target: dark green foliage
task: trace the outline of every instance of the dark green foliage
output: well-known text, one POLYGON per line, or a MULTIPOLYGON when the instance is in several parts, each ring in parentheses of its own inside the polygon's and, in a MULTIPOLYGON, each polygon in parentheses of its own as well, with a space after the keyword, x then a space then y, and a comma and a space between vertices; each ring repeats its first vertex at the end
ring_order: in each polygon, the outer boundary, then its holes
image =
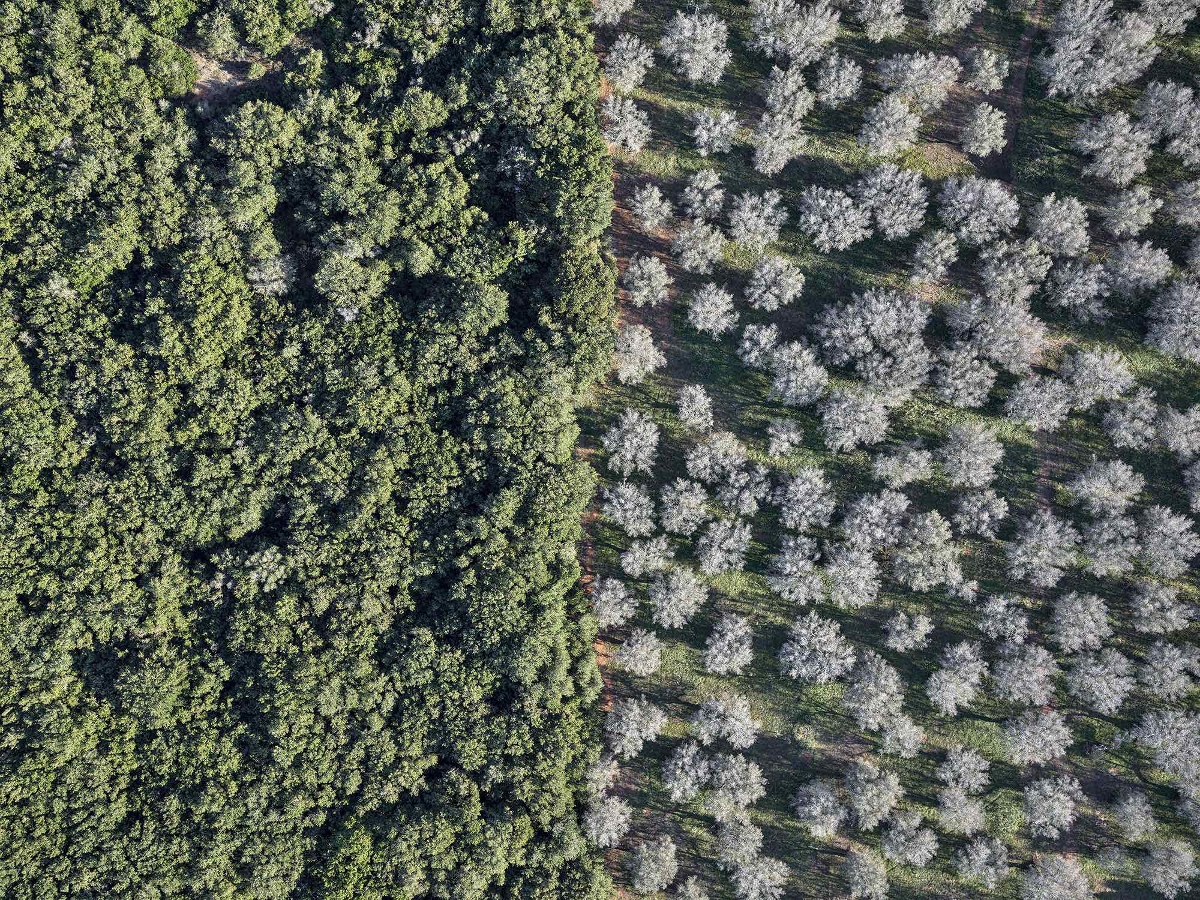
POLYGON ((603 895, 605 879, 576 824, 584 769, 596 753, 590 711, 600 687, 587 626, 581 626, 574 544, 592 476, 573 456, 575 396, 606 367, 614 279, 597 241, 609 214, 608 164, 595 120, 596 69, 582 0, 334 5, 317 25, 308 3, 19 0, 3 9, 0 150, 0 714, 0 895, 11 898, 86 897, 573 898, 603 895), (201 54, 206 38, 219 43, 223 64, 201 54))

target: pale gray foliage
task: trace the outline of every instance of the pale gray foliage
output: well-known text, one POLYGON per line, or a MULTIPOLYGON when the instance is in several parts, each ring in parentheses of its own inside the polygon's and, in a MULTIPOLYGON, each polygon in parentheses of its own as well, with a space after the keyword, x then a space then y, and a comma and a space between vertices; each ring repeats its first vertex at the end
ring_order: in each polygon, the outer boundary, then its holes
POLYGON ((764 856, 757 856, 733 871, 732 879, 738 900, 777 900, 782 896, 789 873, 788 867, 782 861, 764 856))
POLYGON ((670 203, 655 184, 648 183, 639 186, 632 197, 631 208, 643 229, 650 233, 656 232, 671 222, 673 218, 673 211, 670 203))
POLYGON ((610 754, 605 753, 589 766, 585 774, 585 782, 588 795, 592 797, 598 797, 608 790, 615 782, 619 774, 620 768, 619 762, 610 754))
POLYGON ((821 58, 837 37, 840 13, 823 0, 803 6, 796 0, 754 0, 751 4, 752 13, 750 46, 778 59, 788 59, 794 67, 802 68, 821 58))
POLYGON ((1122 238, 1133 237, 1152 224, 1155 213, 1162 207, 1163 201, 1153 196, 1148 185, 1133 185, 1124 191, 1114 194, 1102 208, 1101 214, 1106 230, 1115 237, 1122 238))
POLYGON ((1181 599, 1179 589, 1173 586, 1144 580, 1135 587, 1131 601, 1132 622, 1135 629, 1142 633, 1159 635, 1172 633, 1188 627, 1195 614, 1194 605, 1181 599))
POLYGON ((1024 303, 991 299, 974 296, 951 307, 947 317, 952 333, 982 357, 995 363, 1013 374, 1023 375, 1039 360, 1047 341, 1046 327, 1024 303))
POLYGON ((647 677, 657 672, 661 665, 662 641, 652 633, 640 628, 634 629, 614 653, 613 660, 615 666, 640 677, 647 677))
POLYGON ((1036 587, 1047 588, 1055 586, 1064 574, 1063 569, 1072 564, 1079 541, 1078 531, 1069 523, 1057 518, 1047 510, 1037 510, 1022 523, 1016 536, 1007 546, 1009 576, 1017 579, 1027 581, 1036 587))
POLYGON ((1120 18, 1114 17, 1112 0, 1068 0, 1059 7, 1050 33, 1050 50, 1037 59, 1038 67, 1049 82, 1050 97, 1064 95, 1074 100, 1097 97, 1117 85, 1131 82, 1140 76, 1154 59, 1158 49, 1154 46, 1155 31, 1149 22, 1136 13, 1125 13, 1120 18))
POLYGON ((736 198, 730 212, 730 238, 753 252, 760 253, 770 244, 778 239, 779 233, 787 218, 780 193, 772 189, 761 194, 745 193, 736 198))
POLYGON ((1131 502, 1145 488, 1145 479, 1126 463, 1120 460, 1094 461, 1088 468, 1067 483, 1075 503, 1080 504, 1093 516, 1110 516, 1123 514, 1131 502))
POLYGON ((834 494, 824 471, 819 466, 809 465, 798 468, 795 473, 785 479, 775 493, 775 502, 780 508, 780 522, 786 528, 796 531, 825 527, 829 523, 836 505, 834 494))
POLYGON ((721 260, 724 251, 725 239, 716 227, 706 222, 694 220, 680 227, 672 243, 672 252, 681 268, 693 274, 710 274, 714 265, 721 260))
POLYGON ((930 113, 941 107, 946 101, 950 88, 954 85, 961 72, 961 65, 957 59, 947 55, 908 53, 887 57, 878 63, 877 70, 881 85, 898 97, 912 104, 922 113, 930 113))
POLYGON ((805 282, 805 278, 796 265, 786 258, 772 254, 766 254, 757 260, 744 293, 745 299, 752 308, 765 312, 771 312, 790 304, 801 296, 805 282))
POLYGON ((962 30, 969 25, 973 16, 984 8, 986 0, 922 0, 922 9, 928 19, 930 34, 939 35, 962 30))
POLYGON ((1155 289, 1171 275, 1173 265, 1165 250, 1143 241, 1127 240, 1119 244, 1106 260, 1107 278, 1114 292, 1120 297, 1133 297, 1155 289))
POLYGON ((1087 558, 1087 570, 1100 577, 1127 572, 1133 569, 1135 560, 1141 551, 1136 539, 1137 529, 1133 520, 1127 517, 1118 516, 1097 519, 1084 527, 1082 551, 1087 558))
POLYGON ((833 109, 839 108, 858 94, 863 80, 863 73, 861 65, 833 49, 819 64, 817 76, 817 97, 822 106, 833 109))
POLYGON ((1181 463, 1189 463, 1200 453, 1200 404, 1181 411, 1165 405, 1160 410, 1157 423, 1157 432, 1158 442, 1166 449, 1177 457, 1181 463))
POLYGON ((761 829, 747 821, 735 819, 718 824, 716 840, 717 867, 725 871, 735 870, 756 858, 761 852, 763 836, 761 829))
POLYGON ((1149 801, 1144 793, 1126 788, 1120 792, 1112 808, 1112 815, 1123 837, 1130 842, 1140 842, 1154 833, 1158 827, 1149 801))
POLYGON ((821 684, 832 682, 847 673, 853 667, 855 658, 853 648, 843 636, 837 622, 823 618, 814 611, 805 616, 797 618, 789 633, 789 637, 780 650, 780 664, 782 674, 808 683, 821 684))
POLYGON ((713 575, 742 570, 745 563, 745 555, 749 547, 750 539, 750 528, 747 523, 739 521, 717 520, 709 525, 697 544, 697 555, 700 565, 701 571, 708 575, 713 575))
POLYGON ((1140 723, 1133 731, 1134 739, 1152 753, 1155 765, 1180 782, 1182 787, 1194 785, 1200 777, 1200 716, 1193 712, 1174 709, 1152 709, 1145 713, 1140 723))
POLYGON ((652 333, 646 326, 634 323, 625 326, 618 334, 614 349, 615 374, 618 381, 623 384, 639 384, 667 363, 665 356, 655 344, 652 333))
POLYGON ((1008 514, 1009 504, 992 489, 985 489, 964 494, 957 499, 952 521, 956 529, 963 535, 974 535, 989 539, 995 539, 1000 525, 1008 514))
POLYGON ((805 342, 793 341, 778 346, 772 355, 770 368, 772 375, 770 398, 790 407, 802 407, 816 402, 824 393, 829 381, 829 373, 819 362, 814 351, 805 342))
POLYGON ((708 600, 708 588, 690 569, 674 566, 656 575, 648 591, 653 610, 652 617, 656 625, 670 629, 683 627, 708 600))
POLYGON ((908 149, 916 143, 921 118, 910 109, 904 100, 895 94, 888 94, 868 110, 858 135, 858 142, 868 153, 889 158, 908 149))
POLYGON ((803 445, 803 430, 797 422, 787 419, 775 418, 768 424, 768 454, 774 457, 787 456, 803 445))
POLYGON ((753 140, 754 151, 753 164, 756 171, 767 176, 777 175, 792 160, 801 155, 808 142, 808 138, 799 119, 768 111, 764 113, 754 131, 753 140))
POLYGON ((886 163, 870 170, 855 183, 853 194, 860 206, 868 212, 882 235, 891 240, 906 237, 921 227, 925 217, 928 195, 921 173, 886 163))
POLYGON ((1195 648, 1190 647, 1186 650, 1160 639, 1147 650, 1138 671, 1138 681, 1151 695, 1164 700, 1178 700, 1190 691, 1194 685, 1189 672, 1196 669, 1199 660, 1195 648))
POLYGON ((697 797, 706 785, 710 775, 710 759, 695 741, 687 741, 676 748, 663 764, 662 777, 671 799, 674 803, 684 803, 697 797))
POLYGON ((1025 786, 1023 804, 1027 824, 1032 835, 1039 838, 1056 839, 1064 832, 1069 830, 1075 821, 1077 804, 1085 799, 1078 780, 1068 774, 1045 777, 1025 786))
POLYGON ((822 434, 826 445, 832 452, 846 452, 862 446, 871 446, 881 442, 886 436, 888 428, 888 409, 883 397, 872 391, 848 389, 839 389, 832 392, 820 407, 822 434))
POLYGON ((713 427, 713 416, 712 399, 702 385, 689 384, 680 388, 677 394, 677 413, 682 424, 689 429, 703 432, 710 431, 713 427))
POLYGON ((1153 81, 1148 83, 1134 106, 1134 113, 1143 129, 1152 135, 1154 141, 1159 141, 1179 131, 1186 123, 1187 112, 1194 102, 1194 94, 1193 89, 1172 81, 1153 81))
POLYGON ((652 538, 633 541, 620 557, 621 570, 628 576, 636 579, 665 569, 674 557, 668 540, 664 535, 652 538))
POLYGON ((915 650, 924 649, 928 644, 929 636, 933 629, 933 621, 923 613, 912 614, 899 610, 888 622, 886 626, 887 636, 885 646, 894 652, 907 654, 915 650))
POLYGON ((969 119, 962 129, 960 139, 963 148, 967 153, 975 156, 984 157, 1001 152, 1007 144, 1006 130, 1007 126, 1007 117, 1004 112, 987 103, 979 103, 975 107, 969 119))
POLYGON ((623 481, 605 489, 602 513, 626 533, 632 537, 646 537, 655 531, 654 519, 655 510, 653 501, 645 487, 623 481))
POLYGON ((826 306, 818 316, 812 330, 820 340, 827 361, 833 365, 851 366, 869 383, 885 391, 908 392, 923 384, 932 365, 932 355, 925 344, 923 335, 931 313, 929 305, 910 294, 886 289, 871 289, 854 295, 850 301, 826 306))
POLYGON ((607 464, 610 469, 625 478, 639 472, 648 473, 652 471, 657 454, 659 437, 659 427, 647 414, 631 408, 625 408, 617 420, 606 432, 602 439, 602 444, 608 456, 607 464))
POLYGON ((720 484, 742 468, 748 461, 748 452, 743 444, 730 432, 715 432, 688 450, 685 461, 687 472, 691 478, 706 484, 720 484))
POLYGON ((973 246, 981 246, 999 238, 1016 227, 1019 219, 1019 206, 1009 187, 1002 182, 972 176, 967 178, 953 177, 945 181, 939 196, 939 215, 944 223, 955 232, 960 241, 973 246))
POLYGON ((902 35, 905 25, 903 0, 855 0, 855 16, 863 26, 868 41, 878 42, 902 35))
POLYGON ((656 739, 667 722, 665 713, 646 698, 628 698, 615 701, 605 720, 605 730, 608 743, 614 754, 622 759, 629 759, 640 753, 646 741, 656 739))
POLYGON ((1103 427, 1115 447, 1123 449, 1146 449, 1152 444, 1158 433, 1157 425, 1159 408, 1153 391, 1147 388, 1137 388, 1134 392, 1111 404, 1103 417, 1103 427))
POLYGON ((770 589, 786 600, 799 605, 823 599, 826 593, 824 583, 815 566, 815 544, 810 538, 790 535, 784 537, 780 552, 773 557, 767 579, 770 589))
POLYGON ((633 885, 635 890, 644 894, 648 894, 664 890, 673 882, 678 872, 677 854, 675 842, 668 835, 662 835, 657 838, 640 843, 633 855, 633 885))
POLYGON ((627 301, 634 306, 639 307, 647 306, 654 307, 669 300, 669 288, 673 283, 662 261, 658 257, 635 254, 630 260, 622 280, 622 285, 628 293, 627 301))
POLYGON ((1195 180, 1188 182, 1184 182, 1177 185, 1172 192, 1167 210, 1168 215, 1180 226, 1189 227, 1200 226, 1200 180, 1195 180))
POLYGON ((601 577, 595 581, 592 590, 592 597, 595 617, 600 628, 605 629, 624 624, 636 613, 637 603, 636 598, 631 595, 625 585, 617 579, 601 577))
POLYGON ((720 696, 711 697, 702 702, 692 721, 694 732, 701 744, 707 746, 717 740, 726 740, 734 749, 743 750, 751 746, 757 738, 760 724, 753 716, 748 700, 742 696, 731 692, 720 696))
POLYGON ((929 511, 913 516, 893 556, 892 573, 898 582, 917 592, 927 592, 942 586, 954 587, 963 580, 959 559, 960 551, 954 543, 949 524, 937 511, 929 511))
POLYGON ((770 478, 765 467, 757 465, 734 473, 719 487, 717 493, 717 499, 728 511, 736 515, 751 517, 756 514, 760 506, 771 494, 770 478))
POLYGON ((848 811, 839 799, 834 782, 826 779, 817 779, 801 787, 793 801, 793 807, 801 824, 814 839, 827 839, 833 836, 848 816, 848 811))
POLYGON ((954 854, 953 861, 958 874, 964 879, 981 883, 989 890, 994 890, 1009 872, 1008 855, 1007 847, 998 839, 986 836, 975 839, 954 854))
POLYGON ((842 702, 844 708, 855 720, 859 728, 866 731, 878 731, 901 714, 903 698, 903 684, 897 671, 878 654, 868 650, 861 652, 857 663, 848 678, 842 702))
POLYGON ((744 326, 738 347, 738 357, 749 369, 770 370, 774 361, 779 335, 778 325, 773 324, 751 324, 744 326))
POLYGON ((594 20, 596 24, 605 27, 612 27, 618 24, 622 16, 633 8, 634 0, 597 0, 593 9, 594 20))
POLYGON ((1074 197, 1058 198, 1053 192, 1040 200, 1030 213, 1029 224, 1031 236, 1042 248, 1044 252, 1054 256, 1077 256, 1086 252, 1090 243, 1086 206, 1074 197))
POLYGON ((1116 187, 1125 187, 1146 170, 1146 163, 1151 153, 1152 135, 1133 122, 1127 113, 1116 112, 1102 115, 1085 123, 1078 129, 1073 145, 1076 150, 1091 157, 1091 161, 1084 169, 1084 173, 1116 187))
POLYGON ((1042 706, 1049 702, 1054 693, 1054 681, 1060 671, 1053 654, 1040 645, 1027 644, 1007 647, 1003 656, 994 664, 992 671, 996 696, 1010 702, 1032 706, 1042 706))
POLYGON ((709 221, 720 215, 724 207, 725 194, 716 171, 707 168, 698 170, 689 177, 687 186, 682 194, 682 203, 687 214, 694 220, 709 221))
POLYGON ((879 569, 878 564, 870 551, 841 545, 826 547, 825 556, 825 572, 829 602, 840 608, 847 609, 859 608, 874 602, 880 589, 879 569))
POLYGON ((1181 279, 1172 283, 1153 300, 1147 313, 1148 325, 1146 342, 1165 353, 1179 357, 1193 363, 1200 364, 1200 282, 1189 279, 1181 279))
POLYGON ((716 338, 733 330, 738 320, 738 314, 735 308, 732 293, 709 281, 692 292, 688 305, 687 316, 689 324, 698 331, 716 338))
POLYGON ((1166 578, 1177 578, 1186 572, 1192 560, 1200 551, 1200 537, 1194 532, 1190 518, 1160 505, 1153 505, 1144 510, 1138 520, 1139 536, 1142 552, 1140 557, 1151 573, 1166 578))
POLYGON ((978 265, 980 281, 988 300, 1014 303, 1028 300, 1044 280, 1052 265, 1050 257, 1042 252, 1042 245, 1033 239, 1019 242, 998 241, 981 250, 978 265))
POLYGON ((999 90, 1008 76, 1010 67, 1008 58, 1003 54, 988 48, 973 48, 968 57, 968 75, 966 81, 968 86, 983 93, 990 93, 999 90))
POLYGON ((614 146, 631 154, 637 154, 644 148, 649 139, 651 131, 648 114, 640 108, 629 98, 611 94, 601 103, 606 123, 603 134, 606 141, 614 146))
POLYGON ((702 486, 690 480, 679 478, 673 482, 663 486, 661 493, 662 507, 661 524, 668 533, 682 535, 692 535, 710 516, 706 508, 708 496, 702 486))
POLYGON ((1132 673, 1132 665, 1126 657, 1112 648, 1105 648, 1097 653, 1083 654, 1074 658, 1066 681, 1071 695, 1087 708, 1103 715, 1115 715, 1119 710, 1136 683, 1132 673))
POLYGON ((1109 318, 1111 314, 1104 301, 1113 291, 1107 267, 1099 263, 1090 263, 1083 260, 1067 260, 1054 267, 1046 287, 1047 301, 1052 308, 1064 310, 1072 319, 1082 322, 1099 322, 1109 318))
POLYGON ((938 792, 938 822, 944 830, 957 834, 971 836, 984 828, 985 818, 983 803, 978 799, 968 795, 963 789, 954 787, 946 787, 938 792))
POLYGON ((889 818, 887 830, 883 836, 880 844, 883 855, 891 861, 917 867, 924 867, 936 856, 938 841, 932 830, 922 826, 922 818, 919 812, 909 811, 894 811, 889 818))
POLYGON ((1015 719, 1009 721, 1004 727, 1004 736, 1008 747, 1010 760, 1016 765, 1033 764, 1044 764, 1065 755, 1071 742, 1071 734, 1061 714, 1054 710, 1028 710, 1015 719))
POLYGON ((676 12, 675 16, 667 26, 660 42, 660 52, 674 64, 678 74, 690 81, 715 84, 720 80, 732 57, 732 53, 727 47, 728 27, 721 17, 712 13, 695 10, 685 12, 681 10, 676 12))
POLYGON ((906 715, 898 715, 887 723, 883 729, 880 751, 885 754, 897 756, 904 759, 912 759, 916 757, 925 738, 925 730, 906 715))
POLYGON ((885 547, 895 546, 902 538, 904 521, 910 506, 910 500, 897 490, 889 489, 877 493, 860 495, 845 505, 840 526, 847 544, 858 549, 872 551, 885 547))
POLYGON ((708 639, 702 655, 702 662, 707 673, 720 675, 733 674, 741 674, 752 661, 752 631, 746 618, 727 613, 719 619, 708 639))
POLYGON ((937 230, 923 236, 914 249, 910 276, 913 281, 921 283, 939 282, 945 279, 949 268, 958 258, 957 238, 949 231, 937 230))
POLYGON ((940 668, 931 675, 926 684, 926 693, 931 703, 944 716, 955 716, 961 707, 965 707, 974 701, 983 678, 987 673, 987 664, 982 660, 979 643, 974 642, 962 642, 944 647, 939 659, 940 668))
POLYGON ((801 231, 808 235, 819 251, 826 253, 835 250, 843 250, 854 244, 866 239, 870 233, 870 220, 867 211, 856 205, 847 194, 839 190, 816 186, 808 186, 800 195, 797 225, 801 231))
POLYGON ((653 66, 653 51, 634 34, 622 33, 616 38, 605 57, 604 66, 604 74, 615 91, 622 93, 631 93, 641 85, 647 73, 653 66))
POLYGON ((1151 847, 1141 861, 1141 870, 1143 878, 1155 893, 1168 898, 1174 898, 1180 894, 1189 891, 1192 882, 1198 873, 1194 852, 1189 844, 1179 839, 1169 839, 1151 847))
POLYGON ((620 798, 609 796, 593 797, 585 809, 581 822, 584 834, 592 843, 601 848, 614 848, 628 832, 631 822, 632 812, 629 804, 620 798))
POLYGON ((1057 377, 1032 374, 1024 377, 1014 386, 1005 402, 1004 411, 1007 418, 1025 425, 1035 431, 1056 431, 1066 420, 1072 408, 1073 393, 1069 385, 1057 377))
POLYGON ((700 109, 692 114, 693 126, 692 136, 698 153, 702 156, 728 152, 731 148, 739 126, 735 115, 727 110, 700 109))
POLYGON ((1191 462, 1184 470, 1183 475, 1184 486, 1188 494, 1190 510, 1194 513, 1200 513, 1200 460, 1191 462))
POLYGON ((883 821, 905 795, 898 776, 894 771, 881 769, 865 759, 857 759, 850 764, 844 779, 848 807, 854 819, 855 825, 860 831, 872 831, 883 821))
POLYGON ((986 403, 997 376, 995 370, 986 362, 979 358, 978 352, 968 344, 959 344, 943 348, 939 353, 938 362, 933 374, 933 382, 937 395, 949 404, 963 408, 979 407, 986 403))
POLYGON ((1025 872, 1020 890, 1021 900, 1093 900, 1094 895, 1087 877, 1078 859, 1050 853, 1037 858, 1025 872))
POLYGON ((706 803, 707 810, 719 822, 742 817, 746 808, 764 796, 766 792, 766 783, 760 767, 740 754, 734 755, 717 754, 713 760, 711 772, 711 790, 706 803))
POLYGON ((1089 350, 1078 350, 1067 356, 1060 368, 1060 376, 1070 387, 1074 396, 1074 409, 1086 410, 1099 401, 1114 401, 1135 386, 1135 380, 1123 356, 1116 350, 1102 348, 1089 350))
POLYGON ((852 900, 886 900, 888 889, 887 871, 883 861, 873 850, 864 847, 852 849, 848 852, 841 866, 841 873, 847 882, 852 900))
POLYGON ((963 791, 968 794, 982 793, 988 787, 990 765, 984 757, 974 748, 962 745, 950 746, 943 762, 939 767, 937 774, 938 779, 948 787, 963 791))
POLYGON ((981 631, 993 640, 1011 644, 1021 644, 1027 639, 1029 628, 1029 619, 1020 598, 1008 593, 988 596, 980 605, 980 619, 978 625, 981 631))
POLYGON ((1083 650, 1098 650, 1113 631, 1109 618, 1107 604, 1097 595, 1072 591, 1062 596, 1055 602, 1050 631, 1050 636, 1064 652, 1071 653, 1083 650))

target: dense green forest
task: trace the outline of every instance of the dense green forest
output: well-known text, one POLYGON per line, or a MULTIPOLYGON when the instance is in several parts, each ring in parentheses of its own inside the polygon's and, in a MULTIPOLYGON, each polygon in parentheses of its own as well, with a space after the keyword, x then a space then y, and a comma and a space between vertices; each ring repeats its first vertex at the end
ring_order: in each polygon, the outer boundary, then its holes
POLYGON ((608 878, 578 829, 583 777, 599 746, 592 711, 600 688, 574 545, 594 476, 575 457, 574 399, 607 368, 614 275, 600 248, 610 209, 610 167, 595 115, 598 78, 583 0, 339 0, 16 0, 0 8, 0 873, 2 897, 588 898, 606 894, 608 878))

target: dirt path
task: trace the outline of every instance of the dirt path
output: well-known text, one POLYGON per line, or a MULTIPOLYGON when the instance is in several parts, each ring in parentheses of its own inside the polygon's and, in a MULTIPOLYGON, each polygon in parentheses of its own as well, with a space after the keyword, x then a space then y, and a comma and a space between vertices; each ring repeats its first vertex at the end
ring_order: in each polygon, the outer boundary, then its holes
POLYGON ((1036 0, 1036 5, 1030 13, 1026 26, 1021 36, 1015 56, 1012 60, 1007 84, 1001 96, 1001 105, 1007 117, 1006 145, 996 161, 997 172, 992 176, 1011 183, 1014 177, 1013 166, 1017 133, 1023 116, 1026 85, 1032 58, 1033 45, 1042 26, 1044 0, 1036 0))

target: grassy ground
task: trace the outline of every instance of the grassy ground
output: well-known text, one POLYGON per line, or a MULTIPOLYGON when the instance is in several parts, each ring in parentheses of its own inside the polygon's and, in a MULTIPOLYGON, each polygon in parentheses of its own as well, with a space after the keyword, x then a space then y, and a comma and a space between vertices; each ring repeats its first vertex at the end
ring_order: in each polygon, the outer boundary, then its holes
MULTIPOLYGON (((860 732, 840 707, 840 686, 806 687, 780 675, 777 654, 799 610, 768 590, 763 572, 782 539, 775 506, 767 506, 752 520, 754 541, 746 571, 711 579, 711 602, 684 628, 666 633, 652 626, 647 603, 627 627, 602 636, 617 645, 632 626, 656 629, 667 643, 662 669, 648 679, 607 671, 613 696, 646 695, 670 713, 669 730, 622 770, 617 790, 636 809, 634 831, 610 856, 615 880, 627 889, 629 849, 642 837, 669 832, 681 847, 681 875, 698 875, 714 898, 733 897, 730 881, 714 866, 714 824, 697 803, 673 805, 660 779, 661 763, 687 734, 687 721, 703 699, 724 688, 748 696, 764 730, 748 753, 768 777, 768 795, 752 809, 752 820, 765 831, 764 851, 791 868, 787 897, 836 898, 847 890, 836 870, 850 842, 877 845, 879 836, 846 831, 828 842, 810 839, 789 807, 797 788, 816 776, 840 778, 850 758, 878 752, 878 738, 860 732), (713 625, 725 611, 749 616, 755 631, 755 660, 743 675, 717 678, 705 673, 699 656, 713 625)), ((1144 712, 1146 698, 1136 695, 1113 720, 1087 715, 1060 689, 1056 705, 1069 715, 1075 741, 1064 766, 1082 781, 1088 800, 1074 829, 1061 841, 1030 840, 1021 809, 1021 788, 1034 773, 1008 764, 999 728, 1019 708, 987 697, 953 721, 936 715, 922 690, 943 645, 981 638, 971 607, 942 593, 914 595, 887 579, 877 604, 852 612, 818 604, 821 615, 836 619, 856 645, 880 651, 908 681, 904 710, 927 730, 927 744, 915 760, 881 759, 902 776, 907 806, 921 810, 936 824, 936 769, 945 746, 962 742, 976 747, 992 762, 987 831, 1009 844, 1014 872, 992 896, 1016 896, 1019 867, 1044 850, 1079 853, 1116 896, 1146 897, 1147 891, 1103 811, 1123 783, 1147 789, 1167 832, 1188 833, 1174 810, 1174 793, 1131 745, 1113 741, 1144 712), (882 648, 883 625, 897 609, 926 612, 937 625, 929 650, 905 656, 882 648)), ((872 76, 874 61, 900 51, 955 52, 982 45, 1016 56, 1027 28, 1043 24, 990 6, 965 33, 930 41, 917 5, 909 3, 909 27, 901 39, 870 45, 845 15, 837 49, 865 65, 868 89, 843 111, 815 111, 808 121, 813 138, 809 151, 772 179, 753 171, 747 126, 730 154, 702 159, 692 148, 689 114, 700 106, 721 106, 751 127, 762 111, 762 83, 772 64, 746 47, 750 14, 747 5, 721 0, 710 6, 730 24, 733 61, 719 86, 694 86, 679 79, 661 57, 634 99, 650 113, 654 140, 638 157, 619 159, 613 249, 622 268, 629 252, 658 252, 669 264, 669 234, 641 236, 627 211, 634 188, 651 180, 676 199, 695 170, 716 167, 729 196, 775 187, 793 212, 799 192, 811 184, 844 187, 872 163, 853 141, 865 109, 880 97, 872 76)), ((789 410, 767 399, 768 379, 736 359, 736 333, 715 341, 687 325, 685 299, 698 284, 714 279, 739 295, 752 260, 732 246, 714 276, 690 276, 671 266, 676 285, 670 309, 622 311, 623 320, 647 323, 669 358, 666 371, 632 389, 611 383, 597 389, 581 412, 584 448, 608 484, 599 437, 624 407, 642 408, 660 424, 663 436, 652 490, 684 473, 683 456, 693 441, 673 412, 677 389, 686 383, 701 383, 713 396, 718 430, 733 431, 756 459, 777 471, 816 461, 827 471, 841 500, 875 489, 868 453, 831 454, 825 451, 814 410, 789 410), (785 461, 768 458, 766 426, 772 418, 792 418, 805 430, 804 447, 785 461)), ((1046 98, 1043 82, 1030 71, 1014 142, 1004 160, 970 160, 956 144, 957 129, 978 97, 958 88, 942 112, 926 119, 921 144, 898 161, 935 179, 971 171, 1009 179, 1025 205, 1050 190, 1100 202, 1107 193, 1079 176, 1082 162, 1068 147, 1083 111, 1046 98)), ((1011 503, 1011 515, 1002 538, 1046 496, 1060 514, 1080 518, 1065 507, 1064 480, 1097 457, 1117 457, 1099 425, 1099 411, 1076 416, 1044 441, 1002 418, 1001 403, 1013 379, 1001 376, 987 408, 957 411, 924 392, 894 413, 886 449, 914 439, 935 445, 951 424, 976 417, 995 425, 1007 448, 994 488, 1011 503)), ((804 336, 817 310, 871 284, 903 287, 909 255, 917 237, 891 243, 876 237, 844 252, 821 256, 798 230, 788 226, 775 249, 799 263, 808 281, 801 302, 774 314, 758 313, 739 303, 740 324, 774 321, 785 340, 804 336)), ((1160 400, 1182 407, 1200 400, 1200 372, 1143 347, 1140 309, 1128 307, 1103 326, 1081 328, 1035 303, 1035 310, 1051 327, 1055 347, 1107 345, 1124 352, 1141 384, 1154 388, 1160 400)), ((1035 635, 1044 631, 1053 598, 1072 589, 1097 593, 1109 601, 1117 631, 1109 643, 1136 659, 1148 642, 1127 624, 1128 579, 1096 579, 1075 568, 1053 593, 1026 593, 1035 635)), ((923 870, 888 864, 893 898, 946 898, 982 895, 982 889, 957 880, 949 860, 963 840, 941 832, 937 859, 923 870)), ((1144 500, 1187 510, 1178 464, 1161 451, 1119 454, 1148 479, 1144 500)), ((1004 578, 1002 542, 963 541, 964 568, 983 594, 1015 589, 1004 578)), ((679 5, 666 0, 642 0, 620 25, 653 46, 679 5)), ((619 575, 618 557, 628 540, 600 516, 589 529, 595 573, 619 575)), ((1166 50, 1156 67, 1169 75, 1200 71, 1200 43, 1194 29, 1166 50)), ((943 479, 907 488, 915 507, 951 514, 953 493, 943 479)), ((1189 236, 1163 224, 1144 235, 1180 261, 1189 236)), ((1148 179, 1159 186, 1181 176, 1158 156, 1148 179)), ((678 561, 694 563, 692 542, 675 540, 678 561)), ((1103 105, 1128 107, 1133 91, 1121 90, 1103 105)), ((960 288, 939 295, 938 306, 956 301, 960 288)), ((602 50, 617 32, 602 34, 602 50)))

